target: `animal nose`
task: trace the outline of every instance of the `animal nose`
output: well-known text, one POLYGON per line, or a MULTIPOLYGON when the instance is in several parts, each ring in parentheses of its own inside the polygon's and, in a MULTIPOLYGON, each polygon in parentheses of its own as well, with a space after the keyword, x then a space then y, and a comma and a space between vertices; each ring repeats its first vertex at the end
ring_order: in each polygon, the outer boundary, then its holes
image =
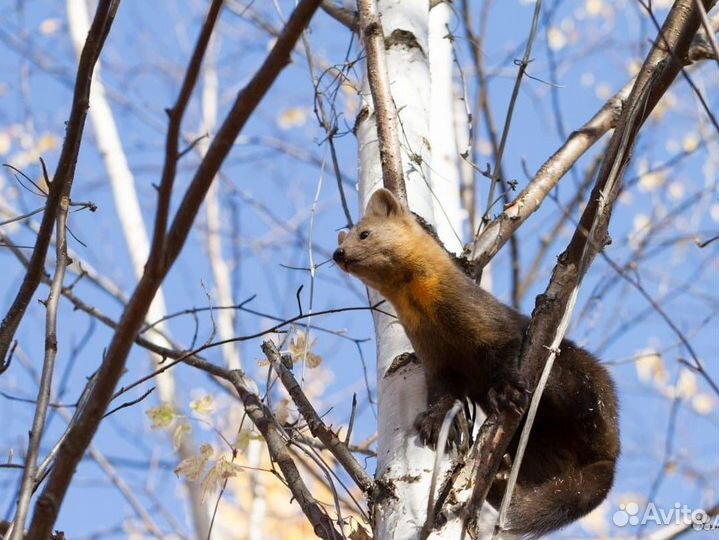
POLYGON ((337 248, 333 254, 333 260, 338 263, 344 261, 345 257, 345 252, 343 248, 337 248))

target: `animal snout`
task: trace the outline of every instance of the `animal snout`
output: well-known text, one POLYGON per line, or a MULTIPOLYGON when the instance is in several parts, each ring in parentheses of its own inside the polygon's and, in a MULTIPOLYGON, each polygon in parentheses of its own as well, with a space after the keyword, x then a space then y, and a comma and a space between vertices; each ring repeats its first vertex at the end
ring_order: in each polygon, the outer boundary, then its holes
POLYGON ((333 260, 338 263, 344 261, 345 259, 345 252, 343 248, 338 248, 334 251, 333 256, 333 260))

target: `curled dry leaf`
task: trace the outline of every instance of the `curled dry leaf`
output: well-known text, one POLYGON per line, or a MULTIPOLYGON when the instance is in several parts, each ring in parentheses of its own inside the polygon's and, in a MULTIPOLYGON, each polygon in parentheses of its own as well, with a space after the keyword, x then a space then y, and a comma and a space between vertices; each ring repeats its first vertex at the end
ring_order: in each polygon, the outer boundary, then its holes
POLYGON ((185 438, 185 436, 191 433, 192 429, 191 425, 187 422, 183 422, 178 424, 173 434, 173 446, 176 452, 180 447, 185 438))

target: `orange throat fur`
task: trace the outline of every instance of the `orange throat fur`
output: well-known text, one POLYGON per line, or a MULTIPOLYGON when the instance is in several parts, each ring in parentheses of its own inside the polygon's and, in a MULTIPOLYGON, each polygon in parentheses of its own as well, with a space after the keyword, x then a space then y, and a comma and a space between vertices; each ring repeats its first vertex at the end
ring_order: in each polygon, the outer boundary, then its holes
POLYGON ((441 294, 441 277, 443 273, 443 260, 432 260, 439 257, 431 257, 428 261, 427 251, 422 252, 417 250, 407 256, 407 268, 415 268, 408 280, 402 282, 388 291, 384 291, 386 297, 396 309, 400 321, 406 329, 410 330, 418 328, 423 319, 431 321, 435 319, 437 308, 441 294), (417 264, 420 260, 424 264, 417 264))

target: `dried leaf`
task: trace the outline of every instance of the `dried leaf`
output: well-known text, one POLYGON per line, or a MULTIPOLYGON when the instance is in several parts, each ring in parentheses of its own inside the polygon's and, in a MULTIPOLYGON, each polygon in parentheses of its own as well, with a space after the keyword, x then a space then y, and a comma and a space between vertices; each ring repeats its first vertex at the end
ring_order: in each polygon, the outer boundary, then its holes
POLYGON ((291 340, 288 349, 294 358, 300 359, 304 359, 306 364, 310 368, 316 368, 321 364, 322 358, 311 351, 316 343, 316 338, 312 339, 308 344, 306 333, 300 330, 296 330, 296 337, 291 340))
POLYGON ((205 468, 209 459, 213 452, 212 446, 206 443, 200 447, 200 454, 195 456, 191 456, 183 460, 174 470, 177 476, 184 476, 191 481, 195 481, 199 479, 205 468))
POLYGON ((221 488, 225 480, 235 476, 241 471, 241 467, 227 460, 224 455, 219 458, 209 470, 202 482, 202 500, 204 501, 210 493, 221 488))
POLYGON ((348 536, 349 540, 371 540, 372 537, 368 530, 363 527, 359 524, 356 524, 356 528, 352 530, 348 536))

